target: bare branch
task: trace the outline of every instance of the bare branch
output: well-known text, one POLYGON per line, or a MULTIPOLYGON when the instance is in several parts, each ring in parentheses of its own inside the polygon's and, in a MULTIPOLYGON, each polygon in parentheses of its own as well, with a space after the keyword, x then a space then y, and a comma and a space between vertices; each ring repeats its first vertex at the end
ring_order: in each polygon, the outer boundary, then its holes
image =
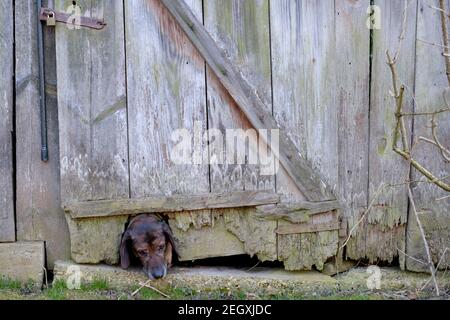
POLYGON ((399 40, 397 49, 393 59, 394 63, 396 62, 400 54, 402 41, 404 40, 406 32, 407 16, 407 12, 409 4, 408 0, 405 0, 405 5, 403 13, 403 15, 402 30, 399 37, 399 40))
MULTIPOLYGON (((438 271, 441 264, 444 259, 449 248, 447 246, 444 250, 443 254, 442 254, 440 259, 436 267, 436 271, 437 269, 438 271)), ((431 277, 425 284, 419 291, 419 292, 424 290, 427 285, 429 284, 432 279, 431 277)))
POLYGON ((356 229, 362 222, 366 216, 370 211, 381 194, 381 192, 385 189, 386 185, 382 184, 377 191, 374 196, 369 206, 368 207, 357 222, 352 228, 343 244, 339 247, 338 252, 342 250, 347 244, 351 238, 353 234, 356 229))
POLYGON ((411 256, 406 253, 397 247, 396 249, 402 254, 406 257, 423 265, 428 265, 427 263, 421 260, 411 256))
POLYGON ((448 199, 450 199, 450 195, 446 196, 436 199, 436 201, 442 201, 448 199))
POLYGON ((431 42, 421 39, 417 39, 417 41, 433 46, 440 47, 446 49, 450 49, 450 47, 447 46, 442 44, 431 42))
POLYGON ((389 52, 387 52, 388 64, 391 71, 393 87, 394 97, 396 101, 396 112, 395 110, 396 126, 394 132, 392 148, 394 152, 395 152, 401 156, 406 160, 418 171, 436 185, 446 191, 450 193, 450 184, 447 183, 441 180, 411 156, 409 145, 408 146, 406 127, 404 121, 404 117, 402 113, 403 105, 404 85, 398 87, 398 80, 395 61, 390 56, 389 52), (398 146, 398 141, 400 137, 402 141, 402 150, 398 146))
POLYGON ((416 220, 424 246, 427 257, 427 260, 431 275, 435 287, 436 295, 439 296, 440 294, 439 287, 436 278, 436 274, 435 276, 436 271, 433 263, 429 247, 428 242, 426 238, 422 223, 421 223, 415 202, 411 188, 411 186, 408 186, 408 195, 410 202, 412 210, 416 219, 416 220))
POLYGON ((440 12, 441 14, 441 21, 442 33, 444 48, 444 54, 446 66, 446 70, 447 78, 449 86, 450 86, 450 54, 449 41, 449 37, 447 25, 447 18, 445 14, 446 11, 445 4, 444 0, 439 0, 439 6, 441 10, 440 12))

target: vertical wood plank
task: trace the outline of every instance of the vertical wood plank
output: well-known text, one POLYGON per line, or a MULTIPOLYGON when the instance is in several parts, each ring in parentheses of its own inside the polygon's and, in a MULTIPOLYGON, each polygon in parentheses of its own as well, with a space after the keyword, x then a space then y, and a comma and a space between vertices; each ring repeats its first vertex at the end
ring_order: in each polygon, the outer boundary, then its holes
MULTIPOLYGON (((336 100, 335 29, 334 3, 329 1, 282 1, 271 1, 271 24, 274 116, 291 135, 297 147, 317 171, 325 178, 327 183, 336 191, 338 182, 338 129, 336 100)), ((327 258, 336 254, 337 244, 337 233, 333 231, 298 235, 278 235, 279 254, 287 269, 310 269, 314 264, 320 269, 327 258)), ((290 200, 295 199, 304 199, 299 190, 296 189, 284 171, 280 170, 277 176, 277 190, 290 200)), ((288 224, 280 221, 279 224, 288 224)))
MULTIPOLYGON (((234 0, 226 2, 218 1, 205 1, 205 26, 218 45, 224 49, 232 61, 248 80, 267 107, 271 108, 271 78, 268 0, 253 0, 247 1, 234 0)), ((253 128, 239 108, 208 67, 207 72, 208 94, 209 128, 220 130, 225 138, 227 129, 241 129, 245 131, 253 128)), ((274 180, 272 176, 264 176, 260 174, 258 166, 248 163, 247 158, 244 164, 215 165, 211 166, 211 182, 213 191, 265 189, 274 190, 274 180)), ((248 130, 250 145, 255 145, 257 137, 256 130, 251 134, 248 130)), ((225 145, 225 154, 230 158, 234 145, 225 145)), ((248 159, 251 153, 258 151, 249 149, 245 151, 248 159)), ((213 148, 211 152, 211 157, 218 157, 213 148)), ((244 148, 238 144, 237 148, 244 148)))
MULTIPOLYGON (((440 13, 428 5, 439 7, 439 0, 425 1, 419 1, 417 28, 416 72, 415 93, 416 101, 415 112, 431 112, 444 108, 445 104, 443 97, 444 92, 449 98, 449 86, 446 74, 445 59, 443 55, 443 48, 429 43, 443 44, 443 40, 440 13)), ((449 246, 450 236, 450 199, 438 201, 436 200, 449 194, 430 183, 419 183, 414 185, 413 192, 417 208, 420 212, 420 218, 425 230, 433 258, 436 263, 440 260, 445 249, 449 246)), ((420 141, 413 150, 413 157, 437 176, 442 178, 449 176, 449 164, 445 163, 435 147, 420 141)), ((410 211, 408 216, 407 239, 407 254, 423 261, 427 260, 424 250, 424 246, 415 219, 414 213, 410 211)), ((414 117, 414 142, 418 141, 420 136, 431 138, 430 127, 430 117, 419 117, 414 117)), ((438 134, 443 145, 450 146, 450 116, 448 113, 436 118, 439 123, 438 134)), ((417 271, 426 271, 426 267, 411 259, 406 258, 406 266, 408 270, 417 271)), ((443 268, 450 266, 448 251, 439 267, 443 268)), ((418 172, 413 170, 412 180, 424 180, 423 176, 418 172)), ((447 12, 450 8, 450 3, 445 1, 447 12)), ((450 179, 444 179, 449 184, 450 179)))
MULTIPOLYGON (((81 0, 76 2, 81 8, 81 15, 106 19, 108 26, 101 31, 91 30, 84 28, 77 30, 69 30, 65 24, 56 25, 58 96, 60 135, 61 182, 62 203, 72 200, 93 200, 117 198, 127 198, 129 194, 129 174, 128 161, 125 62, 123 5, 121 1, 110 2, 81 0)), ((59 0, 56 3, 56 10, 65 11, 73 1, 59 0)))
MULTIPOLYGON (((218 45, 225 50, 230 59, 242 73, 268 108, 271 108, 271 74, 270 53, 269 0, 238 0, 224 1, 212 0, 204 2, 204 23, 206 28, 218 45)), ((225 151, 224 164, 211 164, 211 191, 216 192, 242 190, 275 190, 275 181, 274 176, 261 174, 260 166, 248 160, 257 157, 258 151, 249 146, 257 146, 258 133, 254 129, 226 90, 220 83, 211 70, 207 67, 207 98, 209 122, 209 129, 220 130, 224 138, 225 151), (244 142, 227 144, 227 129, 241 129, 247 133, 248 145, 244 142), (245 153, 245 160, 241 163, 227 163, 235 149, 245 153)), ((254 209, 232 209, 228 210, 213 210, 214 220, 224 218, 228 229, 242 241, 246 252, 251 255, 256 254, 260 260, 275 260, 277 256, 276 251, 276 238, 275 234, 276 222, 265 222, 255 219, 253 215, 254 209)), ((209 157, 214 158, 221 156, 216 149, 211 148, 209 157)))
MULTIPOLYGON (((339 137, 339 181, 338 194, 343 206, 343 215, 347 218, 349 230, 357 223, 368 205, 368 176, 369 114, 369 68, 370 46, 370 31, 365 23, 368 17, 367 10, 370 4, 370 0, 336 0, 336 55, 334 62, 336 66, 335 73, 338 77, 336 89, 337 93, 337 104, 339 119, 338 133, 339 137)), ((355 230, 355 232, 347 246, 347 257, 357 259, 365 256, 365 242, 366 236, 364 224, 355 230)))
MULTIPOLYGON (((17 198, 16 203, 17 237, 18 241, 30 241, 41 240, 46 242, 46 249, 47 267, 51 269, 55 260, 69 259, 70 243, 67 225, 61 205, 60 192, 58 113, 56 90, 56 67, 55 36, 53 28, 44 28, 45 65, 47 115, 49 155, 49 162, 43 163, 40 159, 40 129, 39 98, 37 77, 38 73, 37 38, 36 28, 37 22, 36 6, 34 0, 16 2, 15 10, 16 20, 16 97, 16 167, 17 198)), ((53 7, 54 3, 50 1, 44 1, 44 5, 53 7)))
POLYGON ((0 87, 0 173, 1 180, 0 185, 0 242, 14 241, 16 237, 15 232, 13 184, 13 148, 12 144, 13 122, 13 85, 14 47, 13 18, 14 14, 13 9, 13 0, 9 0, 0 2, 0 24, 2 27, 0 30, 0 72, 2 76, 0 87))
POLYGON ((295 137, 294 141, 299 149, 318 172, 326 179, 328 184, 335 190, 337 186, 337 110, 335 104, 335 79, 333 58, 335 55, 334 6, 326 1, 274 1, 271 6, 272 45, 273 75, 274 115, 292 136, 295 137))
MULTIPOLYGON (((161 3, 156 0, 126 1, 126 29, 129 120, 131 183, 131 197, 138 197, 162 194, 167 195, 173 194, 209 192, 208 164, 176 164, 171 157, 171 153, 178 144, 172 138, 173 131, 185 128, 192 136, 195 129, 199 129, 201 136, 205 132, 206 126, 205 79, 204 61, 161 3)), ((202 11, 201 0, 195 0, 190 3, 192 10, 201 17, 202 11)), ((205 152, 206 145, 200 140, 200 152, 205 152)), ((188 156, 191 163, 194 151, 192 147, 188 156)), ((187 142, 192 146, 193 138, 187 142)))
MULTIPOLYGON (((393 135, 396 123, 395 116, 395 100, 390 93, 392 89, 392 78, 387 62, 386 52, 389 51, 392 56, 397 52, 403 28, 405 1, 376 0, 375 4, 380 8, 381 18, 381 30, 373 29, 373 51, 371 87, 370 134, 369 167, 369 204, 375 196, 375 204, 368 215, 368 219, 364 222, 367 230, 366 245, 366 257, 372 262, 379 260, 391 262, 398 255, 404 267, 404 255, 398 254, 397 247, 405 253, 405 230, 408 208, 407 190, 404 184, 397 187, 386 188, 378 195, 378 190, 384 184, 394 185, 403 183, 408 179, 409 167, 408 163, 392 151, 392 145, 393 135)), ((414 88, 415 43, 416 13, 416 1, 408 1, 407 17, 404 38, 401 42, 397 67, 399 79, 403 82, 407 90, 407 97, 404 111, 409 112, 413 111, 413 102, 412 95, 414 88)), ((411 128, 411 119, 406 119, 409 133, 411 128)))
MULTIPOLYGON (((203 137, 207 127, 205 69, 205 64, 203 59, 172 17, 159 0, 125 1, 127 57, 129 136, 131 191, 131 197, 158 195, 184 194, 210 192, 208 162, 194 160, 196 155, 208 157, 207 144, 203 137), (180 129, 191 135, 187 142, 191 148, 186 154, 188 163, 175 163, 172 158, 172 154, 179 145, 179 137, 174 138, 174 132, 180 129)), ((190 236, 200 241, 212 236, 216 230, 204 228, 212 226, 211 209, 195 213, 183 212, 169 222, 177 239, 186 239, 190 236), (195 230, 189 230, 190 234, 183 235, 193 225, 195 230)), ((200 20, 202 19, 202 0, 192 0, 187 3, 200 20)), ((178 243, 181 261, 192 253, 188 244, 178 243)), ((198 258, 206 257, 214 254, 204 251, 195 256, 198 258)))

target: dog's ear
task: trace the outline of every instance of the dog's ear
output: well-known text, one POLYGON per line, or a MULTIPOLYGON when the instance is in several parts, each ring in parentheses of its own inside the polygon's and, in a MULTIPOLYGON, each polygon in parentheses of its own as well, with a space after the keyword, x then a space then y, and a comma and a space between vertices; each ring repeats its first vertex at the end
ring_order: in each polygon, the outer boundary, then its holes
POLYGON ((167 244, 166 253, 169 249, 171 251, 173 250, 177 255, 178 257, 178 252, 176 246, 173 236, 172 232, 169 226, 166 222, 164 222, 162 223, 163 227, 162 226, 163 230, 165 236, 168 243, 167 244))
POLYGON ((127 269, 130 265, 129 245, 129 240, 130 242, 131 236, 129 230, 126 230, 126 231, 123 235, 121 242, 120 249, 120 260, 121 266, 123 269, 127 269))
POLYGON ((166 245, 166 247, 164 255, 164 259, 167 265, 167 267, 171 267, 172 265, 173 249, 172 245, 170 241, 168 241, 166 245))

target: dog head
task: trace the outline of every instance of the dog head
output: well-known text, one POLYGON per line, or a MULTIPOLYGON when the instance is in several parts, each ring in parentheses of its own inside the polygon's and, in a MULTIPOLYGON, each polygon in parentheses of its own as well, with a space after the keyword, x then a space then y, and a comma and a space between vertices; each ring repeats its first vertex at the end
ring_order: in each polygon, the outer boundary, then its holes
POLYGON ((139 259, 147 276, 151 279, 163 278, 167 273, 172 261, 172 250, 177 253, 172 233, 167 223, 150 214, 144 214, 136 217, 130 223, 122 238, 120 249, 121 268, 127 269, 130 264, 130 254, 139 259))

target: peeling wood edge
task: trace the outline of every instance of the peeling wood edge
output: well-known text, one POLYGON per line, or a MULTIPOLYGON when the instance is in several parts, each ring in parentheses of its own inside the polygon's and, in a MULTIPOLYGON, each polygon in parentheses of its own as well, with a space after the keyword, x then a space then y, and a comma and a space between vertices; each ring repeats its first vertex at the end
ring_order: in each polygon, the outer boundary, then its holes
POLYGON ((188 211, 193 211, 209 209, 217 209, 247 207, 253 207, 261 205, 274 204, 280 202, 280 196, 272 192, 262 191, 240 191, 238 192, 229 192, 200 194, 165 196, 159 196, 136 199, 103 200, 95 201, 89 201, 73 203, 68 203, 63 206, 64 210, 74 219, 84 218, 103 217, 139 214, 144 213, 162 213, 188 211))
POLYGON ((290 202, 260 206, 256 207, 256 217, 268 220, 284 220, 295 224, 298 223, 305 223, 309 222, 312 216, 330 212, 336 212, 339 216, 340 209, 340 205, 338 201, 313 202, 303 201, 296 202, 290 202))
POLYGON ((269 140, 262 136, 266 144, 270 147, 298 188, 310 201, 324 201, 336 199, 325 182, 301 155, 289 136, 282 130, 256 93, 243 77, 239 71, 229 60, 219 47, 203 25, 195 16, 183 0, 161 0, 161 1, 202 56, 211 69, 235 101, 255 129, 279 129, 279 148, 274 148, 269 140))
POLYGON ((259 206, 258 205, 257 212, 262 215, 271 215, 278 216, 286 215, 290 213, 305 213, 311 215, 338 210, 342 209, 341 208, 339 201, 335 200, 333 201, 313 202, 305 201, 289 202, 279 203, 275 205, 259 206))
POLYGON ((299 224, 285 225, 279 226, 276 230, 277 235, 289 235, 293 234, 312 233, 326 231, 338 231, 340 228, 340 223, 336 221, 324 223, 313 225, 315 224, 299 224))

